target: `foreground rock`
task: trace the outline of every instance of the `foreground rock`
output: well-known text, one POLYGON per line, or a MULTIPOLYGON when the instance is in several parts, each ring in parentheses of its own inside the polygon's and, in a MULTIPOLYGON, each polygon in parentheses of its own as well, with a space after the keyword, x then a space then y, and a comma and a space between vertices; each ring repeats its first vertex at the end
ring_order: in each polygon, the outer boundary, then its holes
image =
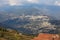
POLYGON ((39 37, 35 37, 34 39, 31 40, 60 40, 60 36, 57 34, 46 34, 42 33, 37 36, 39 37))

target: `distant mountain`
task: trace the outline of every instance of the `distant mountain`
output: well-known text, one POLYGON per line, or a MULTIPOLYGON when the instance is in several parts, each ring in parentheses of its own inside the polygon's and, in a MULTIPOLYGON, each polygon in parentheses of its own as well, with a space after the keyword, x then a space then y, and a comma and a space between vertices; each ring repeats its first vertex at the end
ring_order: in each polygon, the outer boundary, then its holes
POLYGON ((30 5, 32 4, 28 5, 18 6, 8 6, 0 7, 0 13, 3 13, 3 15, 7 15, 8 13, 8 16, 13 14, 15 16, 19 16, 23 14, 28 15, 37 15, 42 14, 54 16, 58 19, 59 19, 60 15, 60 7, 59 6, 49 5, 40 5, 34 4, 30 5))
MULTIPOLYGON (((54 27, 57 27, 53 25, 51 19, 54 19, 52 17, 50 18, 49 16, 43 15, 39 15, 35 16, 37 15, 33 16, 29 15, 31 16, 21 16, 20 18, 10 19, 3 22, 1 23, 3 24, 7 26, 7 27, 4 28, 9 28, 17 30, 20 32, 28 34, 37 34, 42 32, 43 33, 54 33, 52 34, 57 33, 58 33, 58 30, 54 27), (32 19, 32 17, 33 17, 33 18, 32 19)), ((55 23, 56 23, 56 22, 55 21, 55 23)))
POLYGON ((46 33, 58 33, 55 27, 56 27, 56 23, 60 24, 58 23, 59 21, 58 20, 60 20, 59 16, 60 17, 60 7, 59 6, 53 6, 51 5, 49 6, 49 5, 36 5, 36 4, 33 4, 33 5, 24 5, 24 6, 5 6, 0 8, 0 23, 2 23, 3 25, 5 25, 6 28, 11 28, 17 30, 23 33, 27 33, 27 34, 38 34, 38 33, 43 32, 45 33, 46 32, 46 33), (42 18, 40 17, 42 15, 42 16, 46 16, 47 18, 44 17, 42 18), (45 20, 45 19, 49 19, 49 20, 45 20), (54 21, 57 20, 56 22, 54 21), (45 21, 44 20, 45 20, 45 21), (58 21, 58 22, 57 21, 58 21))

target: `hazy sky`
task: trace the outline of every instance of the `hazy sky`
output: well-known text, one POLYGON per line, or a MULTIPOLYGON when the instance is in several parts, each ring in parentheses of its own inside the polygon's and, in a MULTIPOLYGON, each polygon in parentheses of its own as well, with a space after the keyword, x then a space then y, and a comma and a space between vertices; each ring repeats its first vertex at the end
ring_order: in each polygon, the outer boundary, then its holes
POLYGON ((51 5, 55 5, 60 6, 60 0, 0 0, 0 6, 3 5, 7 5, 8 4, 13 6, 14 5, 23 5, 28 3, 35 4, 42 4, 51 5))

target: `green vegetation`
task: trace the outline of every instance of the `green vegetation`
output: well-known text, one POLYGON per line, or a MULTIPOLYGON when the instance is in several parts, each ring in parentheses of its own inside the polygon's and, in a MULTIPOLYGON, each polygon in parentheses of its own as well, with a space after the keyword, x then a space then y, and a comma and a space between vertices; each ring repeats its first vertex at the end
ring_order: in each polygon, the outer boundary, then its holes
POLYGON ((15 30, 8 29, 0 28, 0 40, 30 40, 35 36, 31 35, 25 35, 21 33, 19 33, 15 30))

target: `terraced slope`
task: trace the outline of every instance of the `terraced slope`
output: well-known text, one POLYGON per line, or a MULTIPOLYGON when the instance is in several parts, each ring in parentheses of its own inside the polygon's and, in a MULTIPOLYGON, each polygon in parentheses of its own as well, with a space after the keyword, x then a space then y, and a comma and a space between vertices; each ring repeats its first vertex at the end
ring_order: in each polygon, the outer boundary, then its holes
POLYGON ((5 30, 7 29, 0 28, 0 40, 30 40, 34 37, 31 35, 25 35, 21 33, 18 33, 17 31, 9 29, 5 30))

